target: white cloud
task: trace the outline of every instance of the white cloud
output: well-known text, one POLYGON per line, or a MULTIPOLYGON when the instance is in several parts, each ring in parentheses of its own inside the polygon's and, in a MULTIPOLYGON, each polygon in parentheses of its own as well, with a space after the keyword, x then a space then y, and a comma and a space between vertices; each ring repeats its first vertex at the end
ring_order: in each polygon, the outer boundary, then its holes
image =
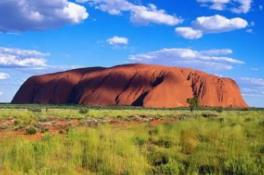
POLYGON ((187 39, 198 39, 202 37, 203 35, 202 31, 193 29, 194 28, 188 27, 178 27, 176 28, 175 29, 176 33, 177 33, 183 37, 187 39))
POLYGON ((0 96, 4 95, 2 94, 4 93, 0 91, 0 96))
POLYGON ((34 50, 26 50, 14 48, 8 48, 0 47, 0 67, 42 67, 46 66, 46 60, 43 58, 49 54, 44 53, 34 50))
POLYGON ((219 15, 215 15, 213 16, 207 16, 198 17, 194 22, 194 26, 199 29, 206 33, 214 33, 225 32, 240 29, 246 28, 248 26, 248 22, 245 20, 241 18, 233 18, 229 19, 223 16, 219 15))
POLYGON ((139 63, 158 64, 173 65, 180 66, 189 67, 208 70, 212 71, 219 70, 229 70, 233 68, 233 65, 239 64, 243 64, 244 62, 240 60, 225 56, 228 51, 230 55, 233 52, 229 49, 226 49, 202 51, 192 50, 194 49, 178 48, 165 48, 160 50, 146 53, 142 54, 132 55, 129 58, 130 61, 139 63))
POLYGON ((248 77, 243 77, 239 79, 245 83, 250 84, 256 86, 260 86, 264 88, 264 79, 262 78, 248 77))
POLYGON ((240 14, 241 13, 248 13, 250 11, 252 4, 253 0, 198 0, 196 1, 202 5, 202 6, 206 6, 210 8, 210 9, 222 11, 225 10, 233 11, 232 12, 240 14))
POLYGON ((2 0, 0 3, 0 31, 5 32, 30 31, 28 30, 41 30, 49 28, 58 27, 65 24, 74 24, 79 23, 84 20, 88 17, 88 13, 84 7, 68 0, 53 0, 49 1, 45 0, 2 0))
POLYGON ((219 15, 215 15, 213 16, 205 16, 197 17, 195 21, 192 22, 192 27, 178 27, 175 29, 178 34, 183 37, 187 39, 196 39, 201 38, 204 34, 211 33, 215 33, 228 32, 230 31, 242 29, 247 27, 249 23, 245 20, 241 18, 233 18, 229 19, 223 16, 219 15), (184 28, 184 33, 183 31, 184 28), (189 36, 194 36, 192 37, 189 36))
POLYGON ((108 39, 107 42, 109 45, 115 45, 115 46, 117 45, 121 46, 119 45, 127 45, 129 41, 128 38, 124 37, 117 36, 113 36, 113 37, 108 39))
POLYGON ((123 13, 121 12, 129 12, 130 14, 130 18, 131 22, 138 24, 145 25, 152 23, 157 24, 162 24, 172 26, 176 25, 182 22, 182 19, 174 15, 169 15, 166 11, 158 9, 154 4, 149 4, 148 6, 138 5, 132 3, 127 0, 77 0, 77 2, 83 3, 87 2, 91 5, 100 10, 108 13, 112 15, 119 15, 123 13))
POLYGON ((230 49, 211 49, 213 50, 200 51, 200 53, 205 54, 211 56, 227 55, 229 55, 233 53, 234 52, 230 49))
POLYGON ((236 79, 239 84, 243 88, 241 89, 244 96, 259 97, 263 97, 264 95, 264 80, 263 78, 249 77, 241 77, 236 79))
POLYGON ((4 80, 9 78, 10 77, 9 74, 1 72, 0 73, 0 80, 4 80))
POLYGON ((232 8, 231 11, 233 11, 235 13, 248 13, 250 11, 252 3, 252 0, 234 0, 234 2, 236 2, 240 4, 240 6, 238 7, 232 8))
POLYGON ((145 25, 150 23, 163 24, 167 25, 172 26, 176 25, 182 22, 182 19, 176 17, 168 14, 163 10, 159 10, 155 5, 151 4, 148 7, 144 6, 136 6, 135 4, 131 10, 132 11, 131 20, 131 21, 137 24, 143 24, 145 25))
POLYGON ((95 8, 108 13, 112 15, 119 15, 124 11, 128 11, 132 8, 133 4, 126 0, 76 0, 76 2, 81 3, 86 3, 86 2, 95 7, 95 8))
POLYGON ((197 0, 198 2, 203 4, 204 5, 210 4, 210 9, 219 10, 224 10, 227 3, 229 3, 230 0, 197 0))

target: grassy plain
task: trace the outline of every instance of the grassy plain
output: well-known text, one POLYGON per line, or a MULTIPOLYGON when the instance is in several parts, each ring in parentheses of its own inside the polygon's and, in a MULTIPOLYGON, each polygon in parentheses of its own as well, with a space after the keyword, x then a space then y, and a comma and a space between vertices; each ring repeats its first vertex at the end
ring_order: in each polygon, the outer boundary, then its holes
POLYGON ((114 175, 138 175, 143 174, 152 175, 196 175, 201 174, 220 175, 224 174, 231 175, 264 175, 264 111, 253 110, 249 111, 230 110, 226 111, 209 109, 190 112, 185 109, 166 109, 116 108, 88 108, 80 106, 70 106, 6 105, 0 105, 0 118, 3 122, 0 127, 0 160, 0 174, 9 175, 23 174, 57 175, 91 174, 114 175), (60 129, 57 133, 39 128, 39 122, 48 122, 55 119, 67 121, 75 119, 83 123, 92 119, 99 121, 105 119, 109 122, 99 122, 95 125, 79 125, 75 127, 70 125, 60 129), (32 139, 19 134, 5 137, 4 134, 11 132, 18 133, 22 132, 26 135, 42 134, 38 139, 32 139), (29 127, 35 128, 37 133, 26 132, 29 127), (9 119, 13 121, 12 125, 5 125, 9 119))

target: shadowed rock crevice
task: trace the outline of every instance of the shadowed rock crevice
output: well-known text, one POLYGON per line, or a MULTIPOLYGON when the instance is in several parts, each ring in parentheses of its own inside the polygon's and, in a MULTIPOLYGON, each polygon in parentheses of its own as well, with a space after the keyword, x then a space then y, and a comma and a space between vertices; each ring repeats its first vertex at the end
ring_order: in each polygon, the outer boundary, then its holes
POLYGON ((145 97, 147 96, 149 92, 145 92, 139 96, 132 104, 132 106, 143 106, 145 97))
POLYGON ((122 91, 117 95, 115 99, 116 105, 118 105, 120 101, 119 97, 123 94, 122 93, 126 92, 126 90, 130 87, 131 87, 133 80, 136 78, 137 74, 135 73, 129 80, 128 82, 122 91))
POLYGON ((152 87, 156 87, 157 86, 163 82, 164 78, 163 76, 160 76, 158 77, 153 81, 151 85, 152 87))

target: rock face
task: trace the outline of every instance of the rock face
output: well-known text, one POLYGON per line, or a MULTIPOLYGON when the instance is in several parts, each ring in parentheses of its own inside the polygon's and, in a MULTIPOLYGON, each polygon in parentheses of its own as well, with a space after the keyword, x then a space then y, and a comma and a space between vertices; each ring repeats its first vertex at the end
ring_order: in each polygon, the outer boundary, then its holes
POLYGON ((96 105, 123 105, 162 108, 183 107, 189 106, 186 102, 187 98, 197 96, 201 105, 207 107, 223 107, 246 108, 247 106, 240 93, 239 88, 235 81, 228 78, 222 78, 199 71, 185 68, 168 67, 162 66, 138 64, 132 64, 128 65, 122 65, 109 68, 102 68, 98 67, 92 68, 77 69, 64 72, 57 73, 39 76, 34 76, 30 78, 22 85, 12 101, 12 103, 23 104, 29 103, 48 104, 73 104, 96 105))

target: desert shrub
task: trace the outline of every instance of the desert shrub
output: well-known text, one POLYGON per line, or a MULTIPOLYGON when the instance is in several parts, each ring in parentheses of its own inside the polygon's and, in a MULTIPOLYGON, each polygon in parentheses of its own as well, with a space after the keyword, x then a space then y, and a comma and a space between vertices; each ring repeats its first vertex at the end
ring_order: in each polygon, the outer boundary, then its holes
POLYGON ((15 127, 16 126, 18 126, 21 122, 22 121, 16 120, 14 122, 15 127))
POLYGON ((259 148, 259 152, 263 154, 264 154, 264 145, 263 145, 259 148))
POLYGON ((35 113, 39 113, 42 112, 41 108, 35 107, 30 107, 32 108, 28 108, 28 110, 35 113))
POLYGON ((202 113, 201 115, 205 118, 214 118, 220 116, 218 114, 210 112, 206 112, 208 113, 202 113))
POLYGON ((141 146, 145 144, 147 141, 147 139, 143 137, 135 136, 137 137, 133 138, 133 142, 137 145, 141 146))
POLYGON ((48 132, 50 130, 47 128, 41 128, 40 131, 42 133, 48 132))
POLYGON ((36 128, 31 126, 31 127, 26 128, 26 134, 31 135, 33 135, 37 133, 37 129, 36 128))
POLYGON ((155 127, 156 128, 151 128, 148 132, 148 133, 150 136, 157 135, 159 132, 159 128, 155 127))
POLYGON ((149 141, 151 141, 149 142, 160 147, 169 148, 173 145, 172 139, 171 141, 169 138, 160 138, 158 139, 152 138, 151 137, 149 141))
POLYGON ((224 109, 222 108, 224 107, 218 107, 217 109, 216 107, 216 112, 221 113, 222 113, 224 109))
POLYGON ((199 100, 197 96, 192 97, 194 98, 188 98, 186 102, 189 104, 190 111, 192 111, 199 108, 199 100))
POLYGON ((155 152, 151 152, 148 157, 151 164, 151 165, 156 166, 160 166, 168 163, 169 161, 169 155, 163 152, 159 151, 153 151, 155 152))
POLYGON ((82 114, 86 114, 90 111, 86 108, 81 108, 80 110, 79 108, 79 113, 82 114))

